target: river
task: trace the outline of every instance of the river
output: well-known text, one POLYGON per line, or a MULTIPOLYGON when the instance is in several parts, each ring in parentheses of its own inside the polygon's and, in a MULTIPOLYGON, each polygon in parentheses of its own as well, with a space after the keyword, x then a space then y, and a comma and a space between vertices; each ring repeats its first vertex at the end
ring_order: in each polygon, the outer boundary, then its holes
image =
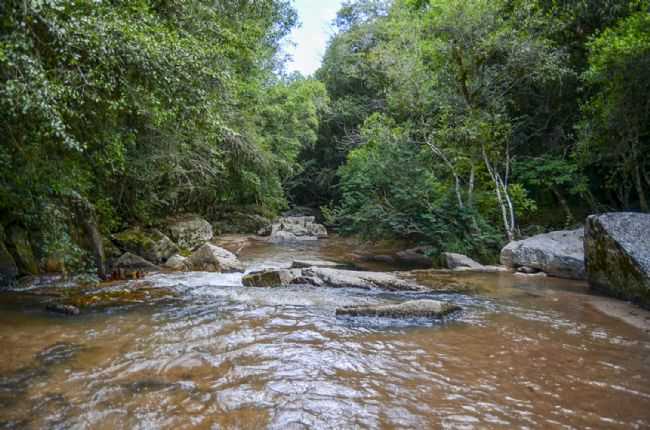
MULTIPOLYGON (((99 309, 72 318, 46 313, 38 301, 22 300, 34 285, 18 292, 3 293, 0 299, 0 428, 41 429, 269 429, 517 428, 650 428, 650 334, 604 314, 590 304, 587 288, 583 283, 507 274, 458 274, 453 279, 481 287, 477 294, 388 293, 379 291, 302 287, 267 289, 243 288, 240 274, 185 273, 152 275, 145 280, 152 288, 173 294, 99 309), (424 297, 453 301, 464 307, 462 312, 444 321, 336 318, 336 306, 406 300, 424 297)), ((345 262, 355 258, 351 243, 334 238, 322 242, 283 246, 259 243, 239 248, 248 269, 285 266, 294 258, 327 258, 345 262)))

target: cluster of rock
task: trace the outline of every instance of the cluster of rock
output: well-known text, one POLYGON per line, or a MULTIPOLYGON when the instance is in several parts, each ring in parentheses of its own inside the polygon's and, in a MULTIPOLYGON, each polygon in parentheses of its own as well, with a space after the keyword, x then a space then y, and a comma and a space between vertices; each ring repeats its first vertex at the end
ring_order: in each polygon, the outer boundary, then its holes
MULTIPOLYGON (((374 272, 340 269, 338 263, 323 261, 304 261, 296 260, 289 269, 269 269, 252 272, 245 275, 242 280, 244 287, 267 288, 284 287, 293 285, 338 288, 380 289, 390 291, 432 291, 432 288, 423 286, 413 280, 403 276, 398 272, 374 272)), ((342 307, 336 309, 336 316, 363 317, 402 318, 419 318, 440 319, 451 313, 461 310, 459 306, 447 302, 425 299, 397 303, 380 304, 342 307)))
POLYGON ((552 232, 509 243, 501 252, 501 263, 511 269, 529 272, 538 271, 557 277, 570 279, 587 280, 593 289, 613 296, 632 301, 646 308, 650 308, 650 214, 618 212, 591 216, 587 218, 585 227, 576 230, 552 232))
MULTIPOLYGON (((100 276, 120 278, 133 278, 145 273, 164 270, 179 271, 195 270, 200 271, 242 271, 243 267, 235 255, 227 250, 209 243, 213 238, 213 229, 209 222, 197 215, 187 214, 166 219, 158 228, 133 227, 113 235, 109 238, 100 235, 95 223, 87 220, 83 222, 71 223, 69 230, 73 243, 92 257, 100 276)), ((32 244, 39 237, 32 237, 27 230, 15 224, 5 230, 0 227, 0 286, 12 284, 19 276, 66 272, 63 255, 36 256, 32 244)))
POLYGON ((297 241, 308 241, 326 238, 328 235, 326 228, 321 224, 317 223, 314 216, 289 216, 285 217, 281 217, 276 220, 270 225, 259 230, 258 233, 261 236, 269 236, 270 241, 274 242, 297 241))
POLYGON ((120 278, 130 277, 136 274, 163 270, 180 271, 204 271, 227 272, 242 271, 243 267, 236 256, 227 250, 209 243, 213 236, 212 226, 207 221, 196 215, 185 215, 168 219, 165 225, 168 236, 157 229, 142 230, 136 227, 114 235, 113 240, 120 249, 125 251, 112 266, 120 278))

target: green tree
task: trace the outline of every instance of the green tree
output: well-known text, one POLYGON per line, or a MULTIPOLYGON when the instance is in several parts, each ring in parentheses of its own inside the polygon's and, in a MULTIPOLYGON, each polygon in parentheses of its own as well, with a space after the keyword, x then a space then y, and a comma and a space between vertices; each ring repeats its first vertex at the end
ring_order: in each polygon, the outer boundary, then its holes
POLYGON ((642 211, 649 211, 650 165, 650 89, 650 14, 645 10, 623 20, 616 26, 606 30, 589 44, 589 67, 582 77, 595 92, 583 106, 584 119, 580 125, 581 140, 580 155, 586 169, 594 169, 606 179, 605 187, 614 191, 621 207, 631 207, 635 202, 642 211))

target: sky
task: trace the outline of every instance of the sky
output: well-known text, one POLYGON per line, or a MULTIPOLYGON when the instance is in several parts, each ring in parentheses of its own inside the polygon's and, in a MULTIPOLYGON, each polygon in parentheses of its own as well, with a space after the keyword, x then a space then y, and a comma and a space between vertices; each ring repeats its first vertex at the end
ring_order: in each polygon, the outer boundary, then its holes
POLYGON ((296 46, 287 45, 286 49, 293 58, 286 66, 289 71, 298 71, 305 75, 310 75, 319 68, 325 50, 326 44, 332 32, 331 23, 344 0, 294 0, 294 6, 298 12, 300 27, 294 29, 289 38, 289 42, 294 42, 296 46))

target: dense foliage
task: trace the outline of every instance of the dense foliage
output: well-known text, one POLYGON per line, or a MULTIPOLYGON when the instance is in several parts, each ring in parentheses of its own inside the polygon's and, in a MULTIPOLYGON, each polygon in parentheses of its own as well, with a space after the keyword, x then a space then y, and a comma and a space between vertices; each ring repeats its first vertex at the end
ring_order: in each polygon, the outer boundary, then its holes
POLYGON ((372 237, 407 237, 440 248, 451 248, 479 255, 495 251, 500 241, 521 235, 523 231, 577 225, 587 212, 608 209, 648 210, 648 144, 649 16, 648 4, 638 1, 471 0, 360 0, 346 2, 336 21, 338 31, 330 43, 317 77, 326 85, 331 101, 329 110, 322 113, 318 144, 300 154, 305 166, 304 182, 296 195, 304 202, 327 205, 331 221, 342 229, 372 237), (503 237, 495 241, 495 226, 503 237))
POLYGON ((589 212, 608 209, 650 210, 650 11, 644 0, 393 0, 345 1, 334 23, 336 30, 314 78, 283 74, 282 40, 297 22, 290 0, 109 0, 8 0, 0 3, 0 216, 2 227, 18 224, 34 231, 46 243, 65 236, 65 214, 58 209, 71 200, 84 202, 95 211, 105 234, 131 224, 151 224, 170 214, 191 211, 211 217, 226 207, 245 205, 272 214, 292 203, 323 208, 328 221, 342 232, 362 234, 370 238, 405 238, 430 245, 434 250, 452 249, 488 259, 503 241, 536 229, 575 225, 589 212))
POLYGON ((287 205, 281 184, 299 168, 295 160, 301 146, 314 144, 317 126, 316 108, 326 97, 321 83, 297 78, 289 80, 278 77, 280 43, 296 22, 295 12, 287 0, 246 1, 164 0, 106 1, 76 0, 10 0, 0 3, 0 224, 18 222, 31 229, 47 225, 46 208, 73 194, 91 202, 99 213, 102 227, 108 232, 130 222, 147 223, 176 212, 195 211, 208 215, 224 206, 251 204, 274 211, 287 205))

